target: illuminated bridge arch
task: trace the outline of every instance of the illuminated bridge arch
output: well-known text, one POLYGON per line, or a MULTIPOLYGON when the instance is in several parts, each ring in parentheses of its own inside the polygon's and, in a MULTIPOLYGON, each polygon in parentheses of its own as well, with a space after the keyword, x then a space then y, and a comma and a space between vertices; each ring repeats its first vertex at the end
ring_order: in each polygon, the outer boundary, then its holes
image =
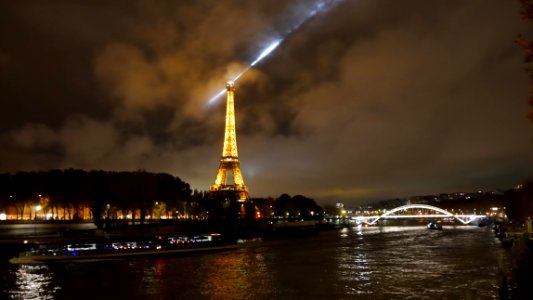
POLYGON ((379 216, 360 216, 353 218, 359 223, 364 223, 370 225, 374 225, 381 219, 391 219, 414 218, 454 218, 458 220, 464 224, 468 224, 476 219, 486 217, 483 215, 472 215, 454 214, 447 211, 438 207, 433 206, 424 204, 409 204, 398 207, 386 212, 379 216), (440 213, 439 214, 421 215, 395 215, 396 212, 406 210, 416 208, 425 209, 433 211, 440 213))

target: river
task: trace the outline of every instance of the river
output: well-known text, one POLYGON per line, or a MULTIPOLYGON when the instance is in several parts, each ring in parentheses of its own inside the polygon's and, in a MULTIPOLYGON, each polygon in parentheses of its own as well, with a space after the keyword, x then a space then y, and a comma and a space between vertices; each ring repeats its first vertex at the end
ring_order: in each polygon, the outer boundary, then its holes
POLYGON ((508 262, 507 253, 489 229, 470 226, 444 227, 444 230, 429 230, 424 227, 383 227, 345 228, 341 230, 321 232, 316 235, 294 238, 272 238, 247 241, 237 250, 197 255, 82 262, 35 266, 23 265, 11 265, 4 261, 0 263, 0 298, 21 299, 498 299, 502 273, 509 276, 511 267, 508 262))

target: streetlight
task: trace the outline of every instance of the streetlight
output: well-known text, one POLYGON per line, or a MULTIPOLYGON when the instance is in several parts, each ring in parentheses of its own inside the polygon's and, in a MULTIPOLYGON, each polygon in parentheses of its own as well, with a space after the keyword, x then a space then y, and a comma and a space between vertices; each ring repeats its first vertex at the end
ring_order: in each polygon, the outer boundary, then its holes
POLYGON ((36 204, 34 211, 35 211, 35 215, 34 218, 37 219, 37 213, 42 210, 42 206, 38 204, 37 206, 36 204))

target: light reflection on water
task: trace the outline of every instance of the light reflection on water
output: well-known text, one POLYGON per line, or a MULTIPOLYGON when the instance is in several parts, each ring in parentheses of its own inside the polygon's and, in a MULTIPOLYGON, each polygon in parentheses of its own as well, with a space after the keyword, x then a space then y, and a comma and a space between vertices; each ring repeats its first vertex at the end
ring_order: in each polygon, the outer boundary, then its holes
POLYGON ((16 299, 53 299, 53 294, 60 288, 52 285, 52 276, 49 272, 49 268, 46 266, 41 266, 39 265, 35 266, 23 265, 15 271, 16 279, 16 288, 11 293, 10 297, 16 299))
POLYGON ((498 270, 510 271, 505 254, 489 230, 476 227, 450 227, 441 231, 429 230, 424 227, 354 227, 336 231, 322 232, 316 236, 290 239, 271 239, 248 243, 238 250, 192 256, 151 258, 67 264, 32 268, 26 266, 10 267, 8 274, 0 273, 16 279, 2 287, 13 299, 67 299, 74 298, 93 299, 97 298, 190 299, 363 299, 464 299, 468 293, 473 293, 480 299, 497 299, 499 285, 498 270))
POLYGON ((229 299, 231 295, 233 295, 238 298, 243 298, 244 293, 243 292, 249 288, 247 278, 246 280, 247 270, 242 255, 237 256, 233 255, 215 256, 211 262, 211 266, 207 266, 205 277, 203 279, 203 284, 205 288, 201 293, 203 295, 218 299, 229 299), (214 272, 213 270, 218 270, 214 272))
POLYGON ((337 260, 339 264, 339 280, 344 281, 347 295, 369 295, 368 298, 403 298, 430 299, 436 297, 440 299, 452 299, 465 298, 468 293, 473 293, 481 299, 496 299, 499 286, 497 274, 500 268, 509 270, 509 266, 501 265, 505 258, 505 252, 486 230, 475 227, 451 227, 441 231, 433 231, 420 227, 353 227, 353 235, 347 234, 353 239, 337 249, 337 260))

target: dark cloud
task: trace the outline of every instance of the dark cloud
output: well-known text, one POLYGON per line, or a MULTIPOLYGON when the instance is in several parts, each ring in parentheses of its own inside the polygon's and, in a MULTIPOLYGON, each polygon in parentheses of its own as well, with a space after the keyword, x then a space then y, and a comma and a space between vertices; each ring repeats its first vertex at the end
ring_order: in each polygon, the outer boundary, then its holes
POLYGON ((199 189, 207 189, 215 177, 222 146, 224 118, 223 98, 211 106, 206 101, 224 87, 224 82, 245 68, 274 39, 286 37, 277 50, 237 81, 236 104, 240 154, 244 178, 254 196, 276 196, 281 193, 304 194, 326 203, 339 200, 352 203, 381 198, 449 191, 506 188, 530 176, 533 168, 532 127, 526 120, 528 79, 523 71, 522 52, 511 43, 515 36, 528 30, 519 17, 519 4, 512 1, 369 1, 223 1, 112 1, 56 1, 0 2, 0 86, 3 108, 0 112, 1 172, 25 169, 69 168, 131 170, 140 169, 173 173, 199 189), (303 22, 320 2, 325 4, 323 11, 303 22))

